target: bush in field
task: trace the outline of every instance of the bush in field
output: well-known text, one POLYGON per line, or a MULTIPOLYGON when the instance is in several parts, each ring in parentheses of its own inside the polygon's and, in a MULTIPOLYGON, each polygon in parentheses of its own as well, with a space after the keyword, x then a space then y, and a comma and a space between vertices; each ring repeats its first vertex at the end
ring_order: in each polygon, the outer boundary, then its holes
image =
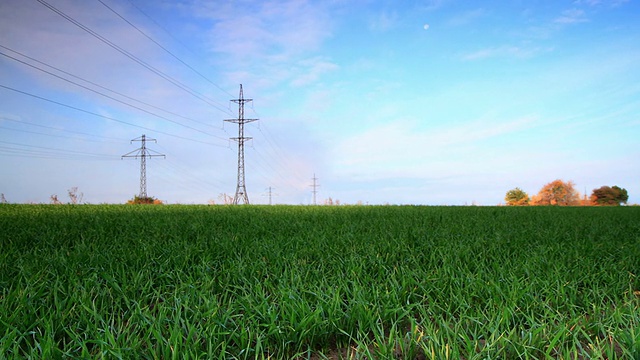
POLYGON ((529 196, 526 192, 521 189, 517 187, 511 190, 506 193, 505 200, 507 205, 514 206, 520 206, 529 205, 529 200, 530 202, 529 196))
POLYGON ((81 203, 84 195, 83 193, 78 193, 78 187, 73 187, 70 189, 68 189, 68 195, 70 200, 70 204, 76 204, 81 203))
POLYGON ((134 198, 127 201, 127 204, 153 204, 158 205, 162 204, 162 201, 153 197, 148 196, 146 197, 141 197, 136 195, 134 198))
POLYGON ((628 194, 626 189, 615 186, 611 187, 607 186, 603 186, 593 190, 591 197, 591 201, 596 205, 603 205, 618 206, 622 203, 626 203, 628 199, 628 194))

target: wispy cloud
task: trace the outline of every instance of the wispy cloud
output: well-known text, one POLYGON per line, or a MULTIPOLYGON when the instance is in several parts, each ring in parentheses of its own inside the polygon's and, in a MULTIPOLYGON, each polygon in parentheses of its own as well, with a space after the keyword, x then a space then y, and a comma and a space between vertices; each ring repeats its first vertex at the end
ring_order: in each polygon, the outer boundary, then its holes
POLYGON ((228 4, 222 6, 205 1, 197 1, 193 7, 193 12, 200 16, 213 21, 209 35, 212 50, 226 55, 234 59, 261 59, 265 57, 289 56, 317 49, 319 45, 324 40, 331 35, 331 21, 328 8, 319 3, 303 0, 287 0, 289 1, 243 2, 228 4), (248 7, 251 11, 244 11, 248 7))
POLYGON ((322 58, 315 58, 302 61, 299 63, 301 72, 292 80, 291 84, 294 86, 302 86, 317 81, 323 74, 337 70, 339 67, 338 65, 332 62, 322 58))
POLYGON ((197 0, 193 5, 192 12, 211 23, 207 37, 214 61, 229 83, 235 83, 241 80, 249 80, 253 83, 262 82, 263 88, 268 88, 280 84, 288 83, 297 86, 310 83, 318 79, 320 75, 336 68, 327 60, 319 61, 316 57, 325 40, 332 36, 333 21, 330 15, 335 4, 302 0, 268 1, 264 2, 247 1, 230 2, 222 6, 203 0, 197 0), (244 71, 242 79, 235 77, 240 66, 244 71))
POLYGON ((392 11, 384 11, 379 13, 369 21, 369 26, 370 30, 375 31, 383 32, 391 29, 396 26, 399 20, 398 12, 392 11))
POLYGON ((577 0, 573 2, 576 5, 585 5, 594 7, 595 6, 605 6, 616 7, 628 2, 630 1, 628 0, 577 0))
POLYGON ((447 24, 454 27, 466 25, 481 17, 485 16, 487 12, 484 9, 480 8, 458 14, 448 20, 447 24))
POLYGON ((337 154, 342 154, 335 158, 340 167, 348 174, 352 168, 364 173, 374 173, 378 176, 399 176, 398 171, 405 173, 413 173, 417 170, 415 164, 422 162, 427 154, 437 163, 438 158, 445 155, 449 158, 457 157, 462 153, 472 153, 478 150, 479 143, 490 139, 525 130, 535 125, 535 119, 530 117, 524 117, 504 122, 490 121, 482 119, 457 125, 427 130, 419 129, 410 121, 397 121, 370 128, 366 131, 346 139, 335 148, 337 154), (379 174, 382 170, 386 174, 379 174))
POLYGON ((575 9, 569 9, 562 12, 561 16, 555 18, 553 22, 557 24, 574 24, 578 23, 587 22, 588 20, 584 11, 583 10, 574 8, 575 9))
POLYGON ((482 60, 492 58, 529 58, 534 56, 537 54, 547 50, 537 47, 508 46, 497 46, 493 47, 488 47, 463 55, 462 59, 466 61, 471 61, 482 60))
POLYGON ((441 8, 448 0, 425 0, 418 8, 419 10, 424 11, 433 11, 441 8))

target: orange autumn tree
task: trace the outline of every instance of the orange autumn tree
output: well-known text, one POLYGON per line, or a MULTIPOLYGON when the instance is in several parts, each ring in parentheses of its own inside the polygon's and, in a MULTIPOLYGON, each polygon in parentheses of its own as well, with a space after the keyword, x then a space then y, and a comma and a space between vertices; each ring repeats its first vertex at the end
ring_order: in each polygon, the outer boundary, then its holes
POLYGON ((539 192, 532 199, 531 204, 536 205, 546 205, 569 206, 573 206, 580 205, 580 194, 575 188, 575 184, 571 181, 565 182, 559 179, 557 179, 543 186, 539 192))

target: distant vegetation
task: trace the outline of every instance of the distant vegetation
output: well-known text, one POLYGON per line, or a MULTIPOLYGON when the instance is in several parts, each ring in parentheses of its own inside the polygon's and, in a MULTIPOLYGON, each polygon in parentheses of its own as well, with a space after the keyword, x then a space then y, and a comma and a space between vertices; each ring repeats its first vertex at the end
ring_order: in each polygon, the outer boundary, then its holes
POLYGON ((524 207, 306 206, 136 206, 112 205, 59 206, 7 204, 0 206, 0 358, 69 358, 352 359, 515 359, 640 358, 640 246, 640 207, 524 207))
POLYGON ((152 204, 159 205, 164 203, 160 200, 150 196, 142 197, 136 195, 131 199, 127 201, 127 204, 152 204))
POLYGON ((531 197, 521 189, 517 187, 508 191, 505 196, 506 205, 516 206, 539 205, 578 206, 617 206, 627 203, 628 197, 627 190, 616 186, 611 187, 605 186, 593 190, 590 197, 582 196, 575 188, 575 184, 571 181, 566 182, 562 180, 558 179, 543 186, 536 196, 531 197))

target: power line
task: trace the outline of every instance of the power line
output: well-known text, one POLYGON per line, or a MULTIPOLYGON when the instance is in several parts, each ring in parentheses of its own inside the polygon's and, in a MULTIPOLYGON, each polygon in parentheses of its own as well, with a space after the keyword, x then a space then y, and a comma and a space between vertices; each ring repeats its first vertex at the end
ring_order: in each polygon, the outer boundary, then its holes
POLYGON ((21 129, 17 129, 8 127, 0 126, 0 129, 3 129, 11 131, 20 132, 31 134, 41 135, 45 136, 61 138, 65 138, 69 139, 87 141, 91 141, 96 142, 96 140, 80 139, 75 137, 69 136, 51 134, 40 132, 32 131, 21 129))
POLYGON ((182 64, 191 70, 205 80, 217 88, 224 92, 228 94, 227 92, 204 75, 187 63, 181 59, 173 53, 151 37, 144 32, 134 24, 128 20, 123 16, 105 3, 101 0, 98 0, 99 2, 116 15, 121 19, 131 26, 141 34, 145 37, 151 41, 163 50, 182 64))
MULTIPOLYGON (((276 171, 276 173, 287 183, 293 188, 301 189, 301 184, 306 183, 306 177, 301 174, 299 168, 292 160, 289 156, 285 155, 287 152, 282 148, 268 129, 267 124, 261 121, 256 127, 263 136, 268 148, 270 148, 272 152, 268 151, 264 152, 268 155, 271 155, 275 161, 274 162, 283 171, 276 171), (299 184, 292 182, 292 177, 290 176, 284 177, 283 174, 294 175, 299 184)), ((251 111, 258 115, 253 106, 250 107, 251 111)), ((257 155, 261 158, 261 154, 258 151, 257 155)), ((270 164, 269 167, 275 170, 270 164)))
MULTIPOLYGON (((68 72, 22 53, 7 47, 0 44, 0 48, 2 48, 44 66, 57 71, 71 77, 118 95, 135 102, 180 118, 208 126, 213 127, 213 125, 188 117, 179 114, 156 106, 132 97, 112 89, 106 87, 91 81, 68 72)), ((16 59, 5 54, 1 54, 5 56, 29 66, 57 77, 59 77, 50 73, 25 62, 16 59)), ((62 80, 69 81, 64 79, 62 80)))
POLYGON ((40 3, 52 11, 104 43, 150 71, 171 83, 175 86, 183 90, 213 107, 223 112, 228 112, 209 100, 201 94, 191 88, 168 75, 142 60, 89 28, 55 7, 44 0, 36 0, 40 3))
POLYGON ((2 116, 0 116, 1 120, 14 122, 20 124, 39 127, 52 130, 93 137, 106 139, 108 140, 95 140, 85 139, 76 137, 61 135, 57 135, 48 133, 32 131, 22 129, 18 129, 5 127, 0 127, 5 129, 15 131, 35 134, 53 137, 66 138, 77 140, 89 141, 96 142, 102 142, 123 143, 120 139, 115 138, 96 135, 83 132, 69 130, 52 127, 18 120, 12 119, 2 116))
MULTIPOLYGON (((128 0, 131 5, 135 8, 142 14, 155 24, 157 26, 170 36, 171 38, 182 46, 189 51, 195 55, 193 51, 177 38, 169 31, 159 23, 153 18, 145 12, 131 0, 128 0)), ((232 94, 227 93, 228 95, 233 96, 232 94)))
POLYGON ((301 183, 306 183, 306 177, 301 174, 298 166, 292 162, 291 157, 287 155, 287 153, 279 144, 276 140, 272 133, 268 129, 267 125, 261 122, 259 126, 257 126, 258 131, 261 133, 269 148, 271 148, 273 152, 274 157, 281 159, 281 163, 282 169, 286 172, 290 173, 295 176, 297 180, 301 183))
POLYGON ((209 194, 210 197, 219 192, 215 189, 225 187, 229 184, 223 184, 217 181, 212 181, 212 179, 205 179, 197 175, 192 168, 187 168, 179 165, 175 162, 172 162, 168 160, 157 163, 159 167, 164 169, 166 171, 158 172, 158 177, 162 179, 164 176, 164 181, 171 185, 174 188, 178 187, 184 190, 191 192, 196 191, 201 194, 209 194))
MULTIPOLYGON (((222 187, 227 187, 229 182, 214 179, 207 174, 200 175, 192 169, 197 166, 188 162, 190 158, 201 164, 205 159, 202 157, 191 157, 188 159, 182 159, 178 161, 173 161, 170 159, 166 159, 161 166, 165 166, 166 163, 166 168, 171 171, 172 175, 178 175, 182 177, 187 177, 193 181, 198 182, 202 190, 210 190, 211 188, 222 187)), ((167 150, 166 148, 159 144, 156 146, 161 150, 167 150)), ((180 183, 185 183, 184 179, 181 179, 180 183)))
MULTIPOLYGON (((292 163, 290 157, 286 155, 287 152, 281 147, 279 143, 271 133, 268 129, 267 123, 261 122, 256 126, 258 131, 262 134, 267 144, 273 151, 274 157, 282 159, 282 165, 284 170, 289 173, 293 170, 293 175, 295 175, 297 179, 300 183, 306 182, 306 177, 301 174, 298 169, 299 167, 292 163)), ((251 109, 258 117, 259 115, 255 109, 251 105, 251 109)))
POLYGON ((237 204, 241 201, 245 204, 249 204, 248 196, 246 191, 245 178, 244 149, 244 144, 246 140, 250 140, 252 137, 244 137, 244 124, 259 120, 257 119, 244 119, 244 108, 245 104, 252 101, 252 99, 245 99, 243 95, 243 88, 241 83, 240 85, 239 98, 230 101, 238 104, 238 119, 228 119, 223 121, 225 121, 238 124, 238 137, 233 137, 230 139, 237 141, 238 145, 238 162, 237 185, 233 203, 237 204))
POLYGON ((201 130, 178 122, 152 112, 137 106, 118 99, 111 96, 68 79, 23 61, 6 54, 0 51, 0 54, 11 59, 50 75, 67 82, 82 88, 90 91, 107 98, 127 106, 131 107, 148 114, 170 122, 178 125, 213 137, 221 138, 201 130))
POLYGON ((53 155, 60 156, 73 156, 77 157, 79 156, 87 158, 88 157, 94 158, 113 159, 113 155, 108 154, 88 153, 87 152, 70 150, 55 148, 38 146, 34 145, 11 142, 4 141, 0 141, 0 143, 22 147, 27 148, 27 149, 16 148, 8 147, 1 147, 1 149, 17 154, 28 154, 44 156, 48 155, 53 156, 53 155), (37 149, 39 150, 29 150, 29 148, 37 149), (46 150, 48 151, 41 151, 46 150))
POLYGON ((200 143, 208 145, 222 147, 227 147, 221 145, 202 141, 193 139, 154 129, 138 125, 121 120, 108 116, 103 115, 70 105, 66 104, 37 95, 24 91, 0 84, 0 88, 2 88, 35 98, 44 101, 68 108, 94 116, 117 122, 128 125, 134 127, 163 134, 169 136, 186 140, 200 143))

